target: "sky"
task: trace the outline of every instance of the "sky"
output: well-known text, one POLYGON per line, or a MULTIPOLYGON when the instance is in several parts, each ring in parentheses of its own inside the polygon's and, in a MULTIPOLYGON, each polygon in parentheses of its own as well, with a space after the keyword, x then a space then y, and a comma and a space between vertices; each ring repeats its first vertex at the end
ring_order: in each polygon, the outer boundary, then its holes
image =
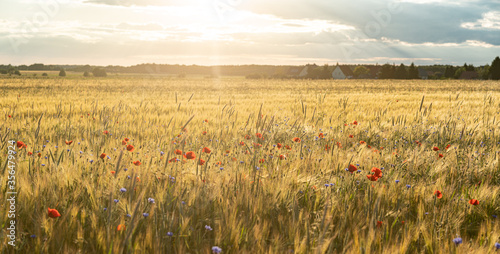
POLYGON ((354 64, 414 63, 418 65, 447 64, 462 65, 466 62, 477 66, 491 63, 495 56, 500 55, 500 0, 271 0, 25 0, 0 0, 0 64, 79 64, 128 66, 142 63, 216 65, 248 64, 301 65, 310 63, 323 64, 354 64))

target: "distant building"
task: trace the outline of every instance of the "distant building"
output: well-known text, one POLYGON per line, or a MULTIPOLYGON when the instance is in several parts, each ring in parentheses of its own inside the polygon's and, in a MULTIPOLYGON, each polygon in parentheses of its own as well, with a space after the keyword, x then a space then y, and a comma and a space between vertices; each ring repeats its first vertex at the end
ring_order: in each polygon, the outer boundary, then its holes
POLYGON ((348 67, 350 66, 341 66, 337 64, 337 65, 332 73, 333 80, 334 79, 349 79, 353 78, 354 75, 352 70, 348 67))
POLYGON ((478 73, 475 71, 465 71, 460 75, 459 79, 465 79, 467 80, 478 79, 479 77, 478 73))
POLYGON ((299 66, 297 67, 293 66, 295 67, 290 67, 287 72, 286 75, 286 76, 291 77, 298 77, 300 73, 303 68, 304 67, 299 66))
POLYGON ((422 79, 427 80, 429 78, 429 74, 428 73, 425 69, 419 68, 418 69, 419 77, 422 79))
POLYGON ((301 77, 305 77, 308 73, 309 65, 306 65, 301 71, 298 76, 301 77))

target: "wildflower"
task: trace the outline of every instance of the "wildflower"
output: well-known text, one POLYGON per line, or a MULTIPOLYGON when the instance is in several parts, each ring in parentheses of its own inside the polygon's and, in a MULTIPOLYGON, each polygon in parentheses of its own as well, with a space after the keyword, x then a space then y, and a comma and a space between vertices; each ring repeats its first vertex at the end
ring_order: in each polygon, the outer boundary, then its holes
POLYGON ((200 158, 199 163, 199 165, 204 165, 204 164, 206 161, 200 158))
POLYGON ((286 158, 284 155, 279 155, 280 160, 282 160, 286 158))
POLYGON ((103 152, 100 156, 100 158, 104 159, 106 156, 105 152, 104 154, 103 152))
POLYGON ((145 217, 148 217, 149 215, 149 213, 143 213, 144 218, 145 217))
POLYGON ((212 253, 218 254, 222 252, 222 249, 221 248, 217 246, 213 246, 212 249, 212 253))
POLYGON ((443 158, 444 156, 444 155, 440 153, 438 154, 439 158, 443 158))
POLYGON ((155 202, 156 201, 152 198, 148 198, 148 202, 154 204, 155 202))
POLYGON ((67 140, 65 141, 66 145, 71 145, 73 141, 69 141, 67 140))
POLYGON ((351 135, 349 135, 349 138, 353 138, 354 137, 351 133, 351 135))
POLYGON ((498 243, 495 243, 494 247, 498 250, 500 249, 500 243, 496 242, 498 243))
POLYGON ((283 145, 281 143, 277 143, 277 145, 276 145, 278 149, 281 149, 283 145))
POLYGON ((435 146, 433 148, 434 151, 439 151, 439 148, 435 146))
POLYGON ((448 144, 445 149, 446 149, 446 150, 450 148, 448 147, 452 147, 450 146, 452 145, 448 144))
POLYGON ((406 185, 407 189, 411 188, 411 185, 407 185, 409 184, 406 185))
POLYGON ((176 149, 175 152, 175 154, 180 155, 182 155, 182 151, 178 149, 176 149))
POLYGON ((462 242, 462 238, 458 237, 454 239, 453 238, 453 242, 457 245, 461 244, 462 242))
POLYGON ((125 225, 121 224, 120 223, 117 227, 117 231, 125 230, 125 225))
POLYGON ((127 143, 127 141, 123 140, 122 143, 122 145, 126 145, 127 143))
POLYGON ((125 188, 121 188, 120 191, 121 192, 123 193, 127 191, 125 188))
POLYGON ((214 230, 208 225, 205 225, 205 229, 209 231, 210 231, 214 230))
POLYGON ((364 141, 360 141, 361 146, 362 145, 367 143, 364 141))
POLYGON ((52 218, 56 218, 61 216, 59 212, 55 209, 48 208, 48 216, 52 218))
POLYGON ((117 203, 120 201, 118 199, 114 199, 114 202, 117 203))
POLYGON ((109 133, 109 131, 105 130, 103 133, 103 134, 108 135, 109 133))
POLYGON ((383 222, 381 221, 377 221, 377 228, 380 228, 382 226, 383 222))
POLYGON ((131 152, 133 152, 135 148, 134 147, 133 145, 127 145, 126 149, 131 152))
POLYGON ((324 134, 323 133, 319 133, 318 137, 320 138, 324 138, 324 134))
POLYGON ((31 156, 33 153, 32 152, 28 152, 28 156, 31 156))
POLYGON ((352 173, 357 170, 357 167, 351 164, 350 164, 348 168, 348 171, 352 173))
POLYGON ((437 189, 434 193, 434 196, 435 194, 437 198, 440 199, 442 198, 442 192, 438 190, 437 189))
POLYGON ((354 120, 353 125, 358 125, 358 123, 359 122, 355 121, 354 120))
POLYGON ((256 133, 256 137, 259 138, 261 138, 262 140, 263 137, 261 133, 256 133))
POLYGON ((192 159, 196 158, 196 156, 194 152, 190 151, 188 152, 187 152, 185 156, 186 156, 187 159, 192 159))
POLYGON ((20 149, 26 148, 27 146, 24 142, 20 141, 17 141, 17 147, 20 149))
POLYGON ((172 237, 173 235, 173 233, 171 232, 167 232, 167 236, 172 237))
POLYGON ((125 139, 123 140, 127 142, 131 140, 129 138, 125 138, 125 139))
POLYGON ((142 163, 139 161, 133 161, 132 163, 137 166, 141 165, 142 163))
POLYGON ((202 151, 203 152, 209 154, 207 153, 211 153, 211 151, 208 147, 204 147, 202 151))
POLYGON ((114 171, 110 171, 110 173, 114 175, 116 172, 114 171))
POLYGON ((470 199, 469 202, 469 204, 474 205, 474 206, 479 205, 479 201, 475 199, 470 199))
POLYGON ((261 163, 261 164, 265 162, 265 159, 261 159, 260 158, 259 163, 261 163))
POLYGON ((296 137, 292 139, 294 140, 293 141, 298 143, 301 142, 301 139, 297 137, 296 137))

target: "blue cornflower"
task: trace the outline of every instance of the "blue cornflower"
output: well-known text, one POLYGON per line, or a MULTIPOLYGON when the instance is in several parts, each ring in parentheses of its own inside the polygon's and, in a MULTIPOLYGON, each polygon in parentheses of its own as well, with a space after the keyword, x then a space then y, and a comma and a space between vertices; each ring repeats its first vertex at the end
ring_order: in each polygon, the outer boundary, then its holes
POLYGON ((107 208, 102 209, 105 211, 107 211, 107 208))
POLYGON ((411 188, 411 187, 412 186, 407 184, 406 186, 408 189, 411 188))
POLYGON ((323 184, 326 186, 324 187, 329 187, 331 185, 327 184, 323 184))
POLYGON ((43 166, 45 166, 45 164, 40 164, 43 166))
POLYGON ((462 242, 462 238, 458 237, 454 239, 453 238, 453 242, 457 245, 461 244, 462 242))
POLYGON ((395 180, 395 182, 396 184, 400 182, 400 180, 395 180))
POLYGON ((173 235, 173 233, 171 232, 167 232, 167 236, 172 237, 173 235))
POLYGON ((496 244, 494 245, 497 250, 499 250, 500 248, 500 243, 496 242, 498 243, 494 243, 496 244))
POLYGON ((126 171, 129 169, 125 168, 122 170, 126 171))
POLYGON ((330 186, 334 186, 335 184, 334 183, 330 183, 330 186))
POLYGON ((144 218, 145 217, 148 217, 149 215, 149 213, 143 213, 144 218))
POLYGON ((131 218, 131 215, 129 214, 127 214, 126 217, 131 218))
POLYGON ((128 191, 124 188, 121 188, 120 190, 122 193, 128 191))
POLYGON ((222 249, 221 248, 217 246, 213 246, 212 248, 212 252, 216 254, 223 252, 222 251, 222 249))
POLYGON ((118 199, 114 199, 114 202, 117 203, 120 201, 118 199))
POLYGON ((148 202, 154 204, 155 202, 156 201, 152 198, 148 198, 148 202))
POLYGON ((29 237, 33 238, 36 238, 36 235, 34 234, 29 237))
POLYGON ((220 166, 220 170, 223 170, 225 168, 221 167, 220 166))
POLYGON ((205 229, 209 231, 210 231, 214 230, 208 225, 205 225, 205 229))

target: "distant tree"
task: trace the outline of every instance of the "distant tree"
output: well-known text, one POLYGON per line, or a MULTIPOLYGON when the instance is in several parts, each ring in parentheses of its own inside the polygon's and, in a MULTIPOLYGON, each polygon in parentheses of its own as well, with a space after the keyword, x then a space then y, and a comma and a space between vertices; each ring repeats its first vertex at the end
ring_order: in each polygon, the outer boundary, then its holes
POLYGON ((455 67, 451 66, 446 66, 445 72, 444 75, 445 78, 454 78, 455 72, 456 72, 455 67))
POLYGON ((92 73, 94 77, 107 77, 107 73, 106 72, 103 68, 97 68, 99 67, 92 69, 92 73))
POLYGON ((318 78, 323 79, 328 79, 332 78, 330 69, 328 65, 329 64, 325 64, 322 69, 321 72, 320 77, 318 78))
POLYGON ((84 77, 90 77, 90 73, 87 71, 86 70, 83 74, 84 77))
POLYGON ((395 79, 408 79, 408 71, 407 71, 405 66, 402 62, 399 67, 396 70, 394 75, 395 77, 395 79))
POLYGON ((415 66, 413 62, 412 62, 409 68, 408 73, 408 78, 411 79, 419 79, 419 74, 418 70, 415 66))
POLYGON ((481 68, 479 68, 478 72, 479 78, 485 80, 489 79, 490 67, 488 64, 486 65, 481 68))
POLYGON ((362 75, 367 75, 371 72, 370 71, 367 67, 363 66, 358 66, 354 69, 353 74, 354 72, 354 77, 357 78, 364 76, 362 75))
POLYGON ((380 72, 378 78, 381 79, 393 79, 394 77, 394 67, 391 65, 387 63, 388 64, 385 64, 381 67, 380 72))
POLYGON ((65 77, 66 75, 66 73, 64 69, 61 69, 59 73, 60 78, 61 77, 65 77))
POLYGON ((16 75, 21 76, 21 72, 20 74, 19 70, 15 70, 13 74, 16 75))
POLYGON ((49 75, 47 73, 43 73, 42 75, 43 77, 47 77, 49 75))
POLYGON ((489 70, 489 75, 491 79, 496 80, 500 80, 500 57, 497 56, 493 61, 489 70))
POLYGON ((466 67, 463 66, 463 67, 458 68, 455 73, 454 76, 456 79, 459 79, 462 73, 466 71, 466 67))
POLYGON ((4 69, 1 69, 0 72, 0 74, 8 74, 8 71, 4 69))

